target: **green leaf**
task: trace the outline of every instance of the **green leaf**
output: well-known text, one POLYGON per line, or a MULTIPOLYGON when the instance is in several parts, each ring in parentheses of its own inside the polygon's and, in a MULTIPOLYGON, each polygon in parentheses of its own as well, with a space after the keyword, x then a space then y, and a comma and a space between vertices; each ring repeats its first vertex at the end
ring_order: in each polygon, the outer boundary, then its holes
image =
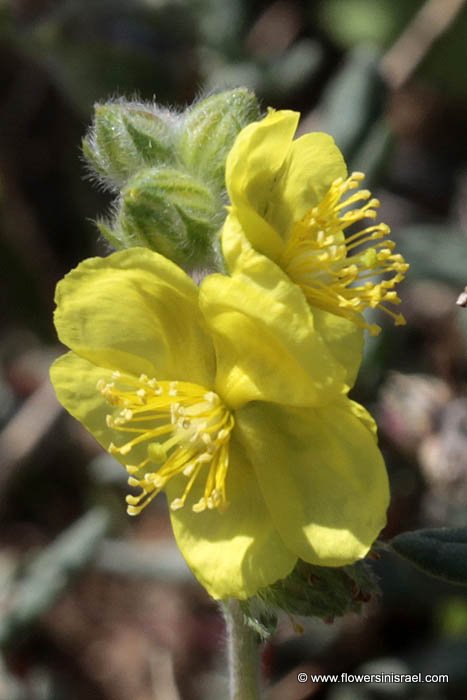
POLYGON ((392 550, 428 574, 454 583, 467 584, 467 528, 441 528, 439 529, 431 529, 419 530, 403 533, 393 538, 389 544, 392 550))

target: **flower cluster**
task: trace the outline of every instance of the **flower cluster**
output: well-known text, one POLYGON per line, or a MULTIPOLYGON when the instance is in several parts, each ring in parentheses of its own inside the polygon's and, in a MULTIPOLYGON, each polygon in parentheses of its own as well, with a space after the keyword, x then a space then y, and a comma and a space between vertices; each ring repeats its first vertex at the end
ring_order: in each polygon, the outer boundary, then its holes
POLYGON ((226 158, 225 181, 231 205, 220 235, 227 274, 209 273, 198 286, 173 262, 148 248, 132 247, 108 256, 84 261, 58 284, 55 321, 60 340, 72 350, 53 364, 51 375, 59 400, 129 472, 129 484, 139 491, 127 497, 128 513, 136 516, 161 490, 167 494, 175 537, 191 569, 214 598, 246 598, 290 574, 299 559, 317 566, 340 567, 364 558, 384 525, 389 495, 385 466, 377 445, 375 423, 363 407, 348 398, 361 362, 363 328, 378 329, 364 320, 362 311, 379 306, 399 324, 404 320, 390 308, 399 301, 394 288, 404 275, 406 264, 387 239, 388 227, 374 222, 347 235, 347 228, 375 218, 378 202, 365 190, 358 190, 361 174, 347 176, 343 159, 332 139, 324 134, 310 134, 293 141, 298 118, 296 112, 271 112, 263 119, 243 128, 226 158))

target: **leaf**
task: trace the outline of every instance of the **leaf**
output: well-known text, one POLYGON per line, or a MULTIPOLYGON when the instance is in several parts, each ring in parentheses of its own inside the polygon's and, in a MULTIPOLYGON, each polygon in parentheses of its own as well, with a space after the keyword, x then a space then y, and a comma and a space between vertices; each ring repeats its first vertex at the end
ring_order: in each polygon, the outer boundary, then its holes
POLYGON ((467 584, 467 528, 441 528, 420 530, 403 533, 393 538, 389 544, 394 552, 428 574, 454 583, 467 584))

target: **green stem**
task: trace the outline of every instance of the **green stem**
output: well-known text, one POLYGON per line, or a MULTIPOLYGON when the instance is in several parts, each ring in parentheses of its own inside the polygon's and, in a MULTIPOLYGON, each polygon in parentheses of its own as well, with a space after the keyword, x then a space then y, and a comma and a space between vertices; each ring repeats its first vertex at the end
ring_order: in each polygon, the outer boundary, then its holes
POLYGON ((231 599, 224 604, 223 609, 227 627, 230 692, 230 700, 260 700, 260 659, 258 638, 254 631, 246 625, 244 616, 239 601, 231 599))

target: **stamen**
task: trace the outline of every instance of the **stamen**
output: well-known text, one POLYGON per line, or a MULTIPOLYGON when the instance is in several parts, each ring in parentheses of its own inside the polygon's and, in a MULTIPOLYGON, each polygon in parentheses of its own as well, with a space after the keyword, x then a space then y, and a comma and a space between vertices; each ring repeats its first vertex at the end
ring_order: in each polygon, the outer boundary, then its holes
POLYGON ((203 471, 206 475, 202 497, 192 506, 194 512, 216 508, 222 512, 227 506, 225 483, 229 460, 228 447, 234 419, 217 394, 198 385, 186 382, 160 381, 142 374, 139 378, 114 371, 111 383, 100 379, 96 387, 114 411, 106 416, 106 424, 115 434, 115 442, 109 443, 108 452, 121 457, 134 456, 126 468, 129 474, 129 486, 141 488, 140 494, 127 496, 127 512, 131 515, 138 515, 164 487, 171 478, 182 476, 188 480, 180 497, 173 499, 170 506, 173 511, 182 508, 189 497, 195 482, 203 471), (123 441, 116 438, 126 435, 123 441))
POLYGON ((367 328, 373 336, 380 332, 379 326, 367 323, 362 315, 365 309, 378 307, 395 321, 395 325, 403 325, 406 321, 401 314, 394 313, 386 304, 397 304, 401 302, 394 288, 404 277, 409 267, 401 255, 392 253, 395 246, 393 241, 382 241, 391 231, 386 224, 380 223, 365 227, 345 238, 344 231, 349 227, 366 219, 375 219, 380 203, 368 190, 357 189, 365 176, 357 171, 345 180, 341 178, 335 180, 321 202, 306 214, 291 230, 282 255, 281 264, 287 273, 302 289, 309 303, 330 312, 347 318, 360 327, 367 328), (352 189, 357 191, 345 197, 352 189))

